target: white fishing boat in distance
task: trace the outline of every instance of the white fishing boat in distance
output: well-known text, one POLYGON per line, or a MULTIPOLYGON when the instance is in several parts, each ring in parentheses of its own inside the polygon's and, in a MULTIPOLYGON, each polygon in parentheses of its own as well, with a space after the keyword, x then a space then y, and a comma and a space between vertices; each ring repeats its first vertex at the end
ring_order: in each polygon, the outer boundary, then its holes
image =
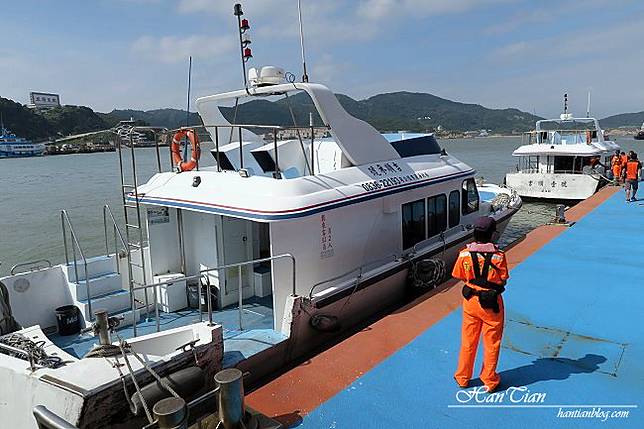
POLYGON ((537 121, 535 130, 524 135, 521 146, 512 153, 519 160, 515 172, 506 174, 505 181, 506 185, 517 192, 522 198, 556 200, 582 200, 588 198, 611 179, 610 158, 619 147, 601 128, 598 120, 594 118, 576 118, 568 113, 563 113, 559 119, 537 121))

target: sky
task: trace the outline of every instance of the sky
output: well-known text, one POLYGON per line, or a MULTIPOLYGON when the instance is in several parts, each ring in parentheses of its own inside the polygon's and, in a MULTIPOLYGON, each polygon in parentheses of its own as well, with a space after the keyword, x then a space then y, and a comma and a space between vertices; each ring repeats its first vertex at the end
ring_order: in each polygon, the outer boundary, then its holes
MULTIPOLYGON (((491 108, 515 107, 541 116, 556 117, 561 111, 563 93, 569 93, 571 112, 584 116, 588 90, 592 92, 592 113, 597 117, 644 110, 644 0, 527 1, 517 0, 302 0, 305 43, 310 81, 324 83, 333 90, 360 100, 379 93, 399 91, 427 92, 453 100, 484 105, 491 108)), ((192 102, 198 97, 240 88, 242 80, 236 19, 232 13, 234 0, 0 0, 0 95, 27 104, 29 90, 60 93, 63 104, 85 105, 103 113, 116 109, 185 108, 189 56, 193 55, 192 102)), ((248 66, 277 65, 301 77, 301 67, 296 0, 248 0, 242 3, 245 16, 250 22, 253 57, 248 66)))

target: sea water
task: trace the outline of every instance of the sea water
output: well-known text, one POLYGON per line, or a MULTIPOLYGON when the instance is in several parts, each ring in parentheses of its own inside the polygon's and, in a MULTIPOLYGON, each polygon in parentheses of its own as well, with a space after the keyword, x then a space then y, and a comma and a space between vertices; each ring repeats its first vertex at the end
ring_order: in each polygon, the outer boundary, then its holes
MULTIPOLYGON (((118 153, 77 154, 0 160, 0 275, 6 275, 14 264, 39 259, 48 259, 53 265, 65 261, 61 229, 60 211, 64 209, 68 211, 84 254, 88 257, 106 253, 102 215, 102 205, 109 204, 121 226, 123 213, 120 191, 120 178, 118 153)), ((516 161, 511 155, 512 151, 521 144, 521 138, 477 138, 469 139, 443 140, 439 142, 448 152, 477 170, 477 176, 493 183, 502 183, 505 173, 515 169, 516 161)), ((520 212, 514 216, 501 240, 503 245, 519 238, 532 229, 549 221, 554 217, 554 203, 525 203, 520 212)), ((152 148, 136 149, 136 165, 140 183, 144 183, 156 170, 156 150, 152 148)), ((210 152, 211 144, 204 144, 201 166, 215 165, 210 152)), ((638 143, 630 138, 618 141, 625 150, 638 150, 638 143)), ((169 164, 169 148, 161 148, 161 157, 164 167, 169 164)), ((129 175, 125 181, 131 182, 129 175)))

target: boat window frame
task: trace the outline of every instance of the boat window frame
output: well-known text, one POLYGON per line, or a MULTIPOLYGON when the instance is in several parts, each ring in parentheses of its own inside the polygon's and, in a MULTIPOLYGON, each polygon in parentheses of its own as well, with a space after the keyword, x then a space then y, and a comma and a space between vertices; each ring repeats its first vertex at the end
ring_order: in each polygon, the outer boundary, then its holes
POLYGON ((401 204, 401 235, 403 251, 413 248, 413 246, 425 240, 427 236, 427 226, 426 199, 424 198, 418 199, 401 204), (405 211, 407 208, 411 208, 411 216, 413 221, 414 213, 414 205, 418 205, 422 204, 420 212, 422 216, 422 220, 418 221, 419 225, 422 225, 422 237, 413 238, 413 233, 411 240, 406 238, 406 230, 408 223, 405 219, 405 211))
POLYGON ((461 218, 461 210, 460 206, 461 202, 461 193, 458 189, 450 192, 448 199, 448 226, 450 229, 459 225, 461 218), (453 201, 456 203, 455 206, 452 205, 453 201))
POLYGON ((463 216, 478 212, 480 207, 480 198, 476 184, 475 178, 469 178, 462 181, 461 194, 461 212, 463 216), (474 205, 474 200, 469 199, 472 195, 476 196, 474 205), (473 194, 472 192, 472 188, 469 188, 471 184, 473 187, 473 194))
POLYGON ((426 215, 427 229, 426 227, 427 238, 431 238, 439 235, 443 232, 447 230, 448 222, 448 208, 447 197, 445 193, 439 194, 427 198, 426 207, 427 214, 426 215), (439 225, 439 214, 437 202, 442 199, 443 205, 442 221, 439 225), (431 200, 434 210, 433 215, 434 217, 430 225, 430 202, 431 200))

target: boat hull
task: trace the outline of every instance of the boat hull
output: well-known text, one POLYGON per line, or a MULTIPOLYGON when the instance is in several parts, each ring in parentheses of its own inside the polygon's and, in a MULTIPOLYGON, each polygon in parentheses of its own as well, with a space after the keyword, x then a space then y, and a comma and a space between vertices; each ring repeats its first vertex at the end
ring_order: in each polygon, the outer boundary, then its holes
POLYGON ((583 200, 593 195, 599 188, 601 183, 600 179, 590 175, 582 174, 562 174, 540 173, 528 173, 518 172, 506 174, 506 185, 517 192, 522 198, 535 199, 562 200, 583 200))
MULTIPOLYGON (((441 259, 446 265, 446 275, 443 281, 447 280, 458 255, 465 245, 473 240, 472 230, 467 229, 454 236, 446 245, 432 246, 420 251, 410 258, 402 260, 373 276, 365 276, 356 280, 351 287, 336 291, 333 295, 318 297, 290 297, 291 311, 286 313, 283 322, 282 331, 291 333, 287 346, 279 350, 282 358, 264 359, 262 361, 242 362, 241 369, 251 370, 251 378, 255 380, 277 370, 290 361, 307 356, 321 347, 325 347, 341 338, 344 333, 353 331, 367 322, 402 304, 411 297, 431 290, 412 289, 408 281, 409 270, 412 264, 423 259, 441 259), (316 321, 322 317, 336 325, 322 328, 316 321)), ((505 230, 511 218, 520 208, 520 204, 512 209, 492 216, 498 220, 497 230, 500 234, 505 230)))

